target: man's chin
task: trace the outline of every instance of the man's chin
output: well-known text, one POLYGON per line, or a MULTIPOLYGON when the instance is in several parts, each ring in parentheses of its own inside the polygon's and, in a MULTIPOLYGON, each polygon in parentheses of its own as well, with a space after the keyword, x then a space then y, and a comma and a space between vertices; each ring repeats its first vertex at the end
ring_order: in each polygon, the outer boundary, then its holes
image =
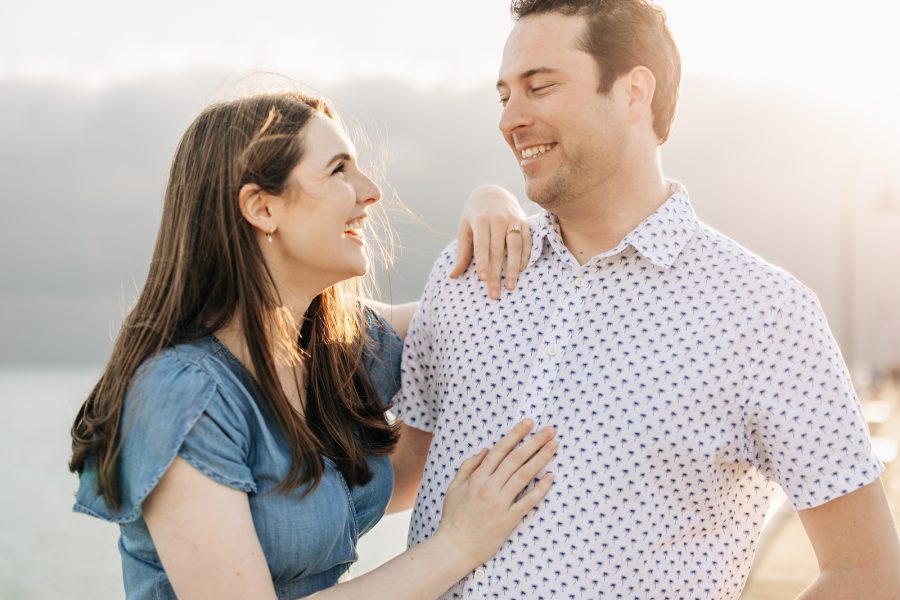
POLYGON ((528 182, 526 188, 526 195, 531 201, 548 210, 557 203, 558 194, 554 187, 544 182, 528 182))

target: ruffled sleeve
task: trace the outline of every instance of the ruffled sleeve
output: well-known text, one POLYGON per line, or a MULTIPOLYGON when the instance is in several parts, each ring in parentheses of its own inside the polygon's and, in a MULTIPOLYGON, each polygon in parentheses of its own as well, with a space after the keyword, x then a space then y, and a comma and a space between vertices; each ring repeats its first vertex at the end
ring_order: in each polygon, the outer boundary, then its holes
POLYGON ((139 518, 143 502, 158 483, 176 457, 180 456, 206 476, 223 485, 246 492, 257 492, 249 464, 250 443, 247 407, 235 395, 223 393, 214 376, 188 357, 180 355, 176 349, 170 349, 146 362, 138 370, 126 395, 120 431, 123 443, 118 466, 118 472, 122 501, 119 509, 112 509, 96 491, 96 460, 92 456, 86 463, 76 496, 74 510, 117 523, 129 523, 139 518))
POLYGON ((386 320, 371 309, 365 308, 367 343, 363 358, 363 363, 375 388, 379 395, 385 408, 389 408, 391 400, 400 387, 400 369, 403 347, 403 343, 393 328, 386 320))

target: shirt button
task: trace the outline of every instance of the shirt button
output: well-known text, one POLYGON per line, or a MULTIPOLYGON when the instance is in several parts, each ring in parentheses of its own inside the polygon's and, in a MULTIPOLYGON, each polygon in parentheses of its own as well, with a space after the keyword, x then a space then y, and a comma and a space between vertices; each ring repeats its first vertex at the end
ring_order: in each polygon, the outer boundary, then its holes
POLYGON ((575 278, 574 283, 576 287, 580 288, 584 286, 585 282, 584 278, 579 276, 575 278))
POLYGON ((484 569, 483 568, 479 568, 475 570, 474 575, 476 579, 480 580, 485 578, 486 574, 484 569))
POLYGON ((554 345, 550 345, 547 350, 547 354, 550 356, 556 356, 559 352, 559 348, 554 345))

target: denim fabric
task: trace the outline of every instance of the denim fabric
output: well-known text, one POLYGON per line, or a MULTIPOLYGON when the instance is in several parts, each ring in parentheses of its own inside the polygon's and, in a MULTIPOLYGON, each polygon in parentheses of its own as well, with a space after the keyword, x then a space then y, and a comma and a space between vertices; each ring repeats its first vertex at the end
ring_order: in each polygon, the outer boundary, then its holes
MULTIPOLYGON (((80 481, 74 510, 119 524, 125 590, 128 599, 175 599, 141 513, 141 505, 177 455, 218 483, 248 493, 251 513, 280 600, 297 598, 336 584, 357 558, 356 541, 381 518, 392 492, 393 474, 389 457, 368 457, 374 476, 368 484, 350 489, 332 460, 324 458, 325 471, 319 486, 304 498, 305 485, 287 494, 273 491, 289 469, 291 457, 284 437, 258 397, 259 392, 245 368, 212 336, 169 348, 140 366, 127 393, 122 420, 123 446, 119 465, 122 507, 113 511, 96 492, 96 460, 89 459, 80 481)), ((387 323, 367 312, 368 344, 363 362, 383 402, 387 403, 398 389, 402 343, 387 323)))

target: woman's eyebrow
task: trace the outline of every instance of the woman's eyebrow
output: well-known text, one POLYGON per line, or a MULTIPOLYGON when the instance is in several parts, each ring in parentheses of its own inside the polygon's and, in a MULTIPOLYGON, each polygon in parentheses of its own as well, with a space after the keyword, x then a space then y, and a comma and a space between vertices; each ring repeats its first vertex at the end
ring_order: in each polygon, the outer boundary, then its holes
POLYGON ((336 163, 345 160, 352 160, 352 156, 348 153, 344 152, 336 155, 327 163, 325 169, 329 168, 336 163))

